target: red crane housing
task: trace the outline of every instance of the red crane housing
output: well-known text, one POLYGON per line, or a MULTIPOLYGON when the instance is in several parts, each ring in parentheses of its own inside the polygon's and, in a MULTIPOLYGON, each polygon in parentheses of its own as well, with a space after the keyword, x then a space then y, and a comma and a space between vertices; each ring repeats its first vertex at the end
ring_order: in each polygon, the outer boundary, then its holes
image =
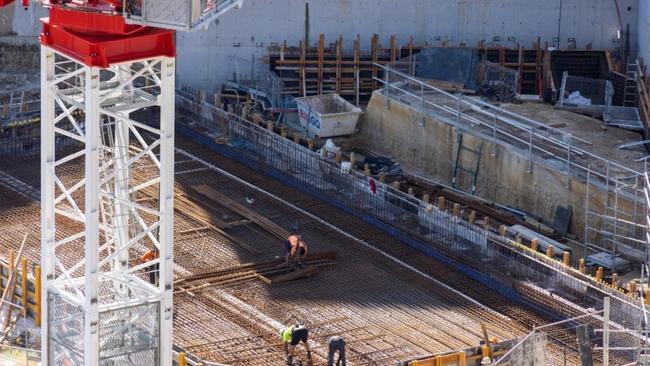
MULTIPOLYGON (((122 4, 121 0, 43 0, 42 5, 50 9, 50 17, 43 19, 43 28, 39 38, 41 43, 58 51, 89 66, 106 67, 114 63, 159 56, 175 57, 176 53, 173 30, 126 24, 123 14, 122 4)), ((14 0, 0 0, 0 6, 5 6, 14 2, 14 0)), ((28 0, 23 0, 23 5, 27 5, 28 0)))

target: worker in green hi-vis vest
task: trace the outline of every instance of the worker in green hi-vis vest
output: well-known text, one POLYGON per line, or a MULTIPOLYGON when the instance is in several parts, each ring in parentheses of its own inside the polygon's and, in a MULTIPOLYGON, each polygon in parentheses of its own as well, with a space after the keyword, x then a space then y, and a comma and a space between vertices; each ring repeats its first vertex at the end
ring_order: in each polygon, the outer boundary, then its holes
POLYGON ((287 355, 287 363, 289 366, 293 366, 293 360, 295 349, 298 344, 302 342, 302 344, 306 347, 309 364, 313 363, 312 362, 311 351, 308 340, 309 332, 307 328, 300 324, 295 325, 282 329, 280 333, 284 346, 285 351, 287 355))

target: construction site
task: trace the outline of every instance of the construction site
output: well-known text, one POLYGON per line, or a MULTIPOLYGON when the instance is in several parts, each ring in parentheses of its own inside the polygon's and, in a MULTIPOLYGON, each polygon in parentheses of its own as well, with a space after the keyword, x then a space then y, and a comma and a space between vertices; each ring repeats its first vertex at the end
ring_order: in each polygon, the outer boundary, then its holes
POLYGON ((441 366, 650 365, 650 181, 648 160, 650 156, 650 3, 645 0, 344 1, 182 0, 0 0, 0 366, 245 366, 343 366, 350 365, 441 366))

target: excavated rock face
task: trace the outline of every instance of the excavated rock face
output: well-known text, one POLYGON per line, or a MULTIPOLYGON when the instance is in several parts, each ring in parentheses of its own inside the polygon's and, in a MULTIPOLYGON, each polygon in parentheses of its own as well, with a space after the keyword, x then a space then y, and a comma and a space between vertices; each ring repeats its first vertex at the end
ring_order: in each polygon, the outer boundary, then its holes
POLYGON ((0 70, 7 72, 8 71, 32 71, 39 68, 40 56, 40 46, 31 38, 23 40, 19 37, 3 37, 8 40, 0 39, 0 70))
POLYGON ((0 40, 0 94, 13 91, 25 90, 38 88, 40 55, 40 48, 37 42, 34 38, 11 37, 2 37, 0 40))

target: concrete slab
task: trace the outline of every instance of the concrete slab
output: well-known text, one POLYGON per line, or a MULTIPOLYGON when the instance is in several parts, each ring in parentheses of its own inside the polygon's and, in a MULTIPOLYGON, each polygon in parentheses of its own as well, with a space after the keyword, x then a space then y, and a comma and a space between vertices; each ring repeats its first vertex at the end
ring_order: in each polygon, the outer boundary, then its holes
POLYGON ((550 105, 539 103, 525 103, 521 104, 504 104, 502 107, 513 112, 520 114, 552 126, 561 131, 591 142, 591 145, 576 143, 584 149, 638 171, 642 171, 645 163, 634 161, 649 155, 643 146, 622 150, 617 147, 623 144, 641 140, 642 136, 638 133, 619 128, 609 127, 603 131, 604 122, 591 117, 557 109, 550 105))

